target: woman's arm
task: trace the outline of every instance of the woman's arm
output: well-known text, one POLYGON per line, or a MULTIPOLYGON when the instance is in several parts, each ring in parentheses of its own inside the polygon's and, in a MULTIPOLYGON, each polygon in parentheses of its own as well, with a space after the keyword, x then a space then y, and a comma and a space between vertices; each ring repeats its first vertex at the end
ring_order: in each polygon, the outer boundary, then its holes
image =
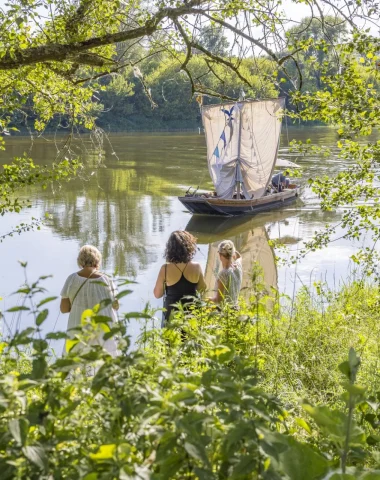
POLYGON ((218 278, 216 284, 217 291, 213 297, 209 298, 209 300, 215 303, 219 303, 223 300, 225 292, 225 287, 223 282, 218 278))
POLYGON ((160 270, 157 279, 156 284, 153 291, 155 298, 159 298, 163 297, 164 293, 164 289, 165 271, 165 266, 163 265, 160 270))
POLYGON ((71 303, 69 298, 61 298, 60 309, 61 313, 69 313, 71 310, 71 303))

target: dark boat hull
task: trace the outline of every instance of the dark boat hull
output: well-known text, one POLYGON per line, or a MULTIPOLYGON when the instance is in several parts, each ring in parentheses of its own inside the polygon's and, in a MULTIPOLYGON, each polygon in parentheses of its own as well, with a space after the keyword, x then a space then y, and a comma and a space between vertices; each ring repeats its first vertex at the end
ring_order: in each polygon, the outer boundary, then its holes
POLYGON ((253 215, 262 212, 281 208, 286 205, 293 202, 298 198, 300 191, 299 187, 285 191, 284 192, 268 195, 258 199, 246 200, 238 200, 231 199, 227 200, 203 196, 204 195, 178 197, 182 204, 192 213, 197 214, 226 216, 253 215))

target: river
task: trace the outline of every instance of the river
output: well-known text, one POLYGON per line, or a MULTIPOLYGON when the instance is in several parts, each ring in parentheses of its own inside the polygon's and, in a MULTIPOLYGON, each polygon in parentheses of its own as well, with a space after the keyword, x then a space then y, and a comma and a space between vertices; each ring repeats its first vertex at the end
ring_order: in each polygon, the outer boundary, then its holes
MULTIPOLYGON (((117 134, 103 140, 102 168, 96 168, 99 158, 89 138, 84 135, 81 150, 85 151, 86 171, 82 177, 45 190, 32 188, 26 193, 33 206, 19 214, 8 214, 0 219, 0 235, 5 234, 18 224, 50 214, 52 218, 40 229, 5 238, 0 245, 1 266, 0 271, 0 308, 4 310, 18 303, 20 297, 11 295, 23 281, 23 273, 18 261, 27 261, 27 275, 31 281, 42 275, 53 275, 44 281, 50 295, 58 295, 66 277, 76 269, 76 257, 81 244, 95 244, 103 253, 103 271, 136 281, 130 286, 134 293, 123 298, 121 311, 139 311, 148 303, 157 309, 162 303, 155 299, 152 292, 158 271, 162 262, 165 243, 172 230, 189 228, 198 238, 199 248, 196 258, 204 267, 209 282, 213 282, 212 271, 215 265, 215 249, 217 242, 225 238, 233 239, 238 247, 260 263, 266 272, 266 281, 291 296, 301 284, 309 286, 316 280, 325 280, 336 287, 342 279, 346 280, 351 270, 349 258, 362 244, 339 239, 322 251, 312 253, 292 267, 274 264, 274 253, 267 243, 267 238, 281 238, 288 245, 289 253, 281 253, 282 257, 296 254, 303 241, 310 239, 314 231, 321 229, 325 224, 339 220, 339 212, 322 214, 319 209, 318 199, 306 187, 302 198, 297 203, 276 212, 261 214, 252 218, 232 219, 217 218, 212 220, 192 217, 176 198, 191 186, 212 190, 206 163, 206 150, 204 136, 194 133, 154 134, 117 134)), ((316 175, 330 174, 346 167, 334 155, 330 158, 293 156, 287 146, 290 139, 305 140, 310 137, 313 144, 335 146, 337 141, 334 131, 326 127, 290 128, 282 134, 280 156, 301 164, 304 174, 301 183, 316 175)), ((2 154, 2 163, 31 149, 32 158, 41 163, 49 163, 57 155, 53 139, 36 139, 31 148, 30 137, 15 137, 7 138, 7 149, 2 154)), ((63 330, 67 323, 67 316, 59 315, 57 301, 50 304, 51 315, 44 325, 44 330, 63 330)), ((32 323, 28 316, 8 315, 8 324, 12 330, 32 323)), ((130 329, 131 338, 136 339, 141 327, 137 322, 131 322, 130 329)))

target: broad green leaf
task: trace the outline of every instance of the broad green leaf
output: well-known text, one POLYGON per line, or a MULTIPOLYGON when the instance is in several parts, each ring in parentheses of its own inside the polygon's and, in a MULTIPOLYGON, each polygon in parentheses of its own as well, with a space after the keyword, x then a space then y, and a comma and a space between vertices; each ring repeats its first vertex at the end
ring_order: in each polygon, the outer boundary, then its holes
POLYGON ((7 312, 11 312, 26 311, 30 311, 30 308, 25 306, 14 306, 16 307, 11 307, 11 308, 7 310, 7 312))
POLYGON ((194 466, 194 471, 197 477, 197 480, 215 480, 215 476, 213 472, 211 470, 207 470, 203 468, 195 467, 194 466))
POLYGON ((207 466, 209 465, 209 460, 208 460, 204 446, 198 443, 197 444, 191 443, 187 440, 184 445, 184 447, 187 453, 192 457, 202 462, 207 466))
POLYGON ((65 339, 67 338, 67 333, 65 332, 51 332, 46 335, 46 339, 54 340, 65 339))
POLYGON ((116 444, 107 444, 99 446, 98 451, 95 453, 90 453, 90 455, 89 455, 91 459, 97 461, 101 461, 109 459, 112 459, 116 449, 116 444))
POLYGON ((33 365, 31 378, 34 380, 38 380, 44 377, 47 369, 47 363, 44 357, 40 357, 33 360, 32 365, 33 365))
POLYGON ((36 319, 36 325, 39 326, 45 321, 48 316, 49 312, 46 308, 45 310, 41 311, 38 315, 36 319))
POLYGON ((97 480, 98 478, 98 473, 94 472, 88 474, 83 477, 83 480, 97 480))
POLYGON ((96 323, 103 323, 107 324, 113 320, 110 317, 102 315, 96 315, 92 317, 92 320, 96 323))
POLYGON ((272 458, 273 464, 287 475, 290 480, 319 480, 328 471, 329 463, 323 456, 316 452, 309 446, 299 442, 289 436, 273 432, 263 432, 264 440, 262 444, 265 452, 272 458))
POLYGON ((27 459, 37 466, 42 470, 46 470, 48 463, 48 459, 45 451, 43 447, 39 446, 25 446, 27 447, 23 447, 22 451, 27 459))
POLYGON ((131 290, 124 290, 120 292, 116 295, 117 300, 118 299, 120 299, 134 292, 131 290))
MULTIPOLYGON (((348 419, 347 415, 340 411, 336 410, 332 410, 324 406, 318 407, 314 407, 305 403, 303 406, 304 410, 308 413, 327 436, 333 441, 341 445, 345 442, 348 426, 348 419)), ((350 437, 349 439, 350 445, 361 445, 365 443, 366 438, 364 433, 356 424, 354 420, 352 420, 350 430, 350 437)))
POLYGON ((43 305, 49 302, 56 300, 59 297, 53 296, 52 297, 48 297, 42 300, 37 304, 37 308, 39 308, 43 305))
POLYGON ((73 347, 79 343, 79 340, 75 338, 74 339, 70 339, 70 338, 66 340, 66 351, 67 353, 71 351, 73 347))
POLYGON ((29 429, 29 422, 24 418, 19 418, 17 419, 13 419, 9 421, 8 426, 9 429, 13 437, 18 444, 20 446, 24 446, 25 444, 29 429))
POLYGON ((124 318, 129 319, 141 318, 150 319, 152 318, 152 316, 148 314, 140 312, 130 312, 126 314, 124 314, 124 318))
POLYGON ((312 433, 310 425, 303 419, 301 418, 296 418, 296 423, 307 432, 310 434, 312 433))
POLYGON ((237 478, 241 478, 241 476, 251 476, 257 469, 257 458, 252 455, 242 455, 237 463, 233 465, 231 479, 237 478))
POLYGON ((192 391, 188 389, 184 389, 178 393, 174 394, 171 398, 171 401, 176 403, 179 402, 183 402, 187 404, 196 402, 196 397, 193 391, 192 391))

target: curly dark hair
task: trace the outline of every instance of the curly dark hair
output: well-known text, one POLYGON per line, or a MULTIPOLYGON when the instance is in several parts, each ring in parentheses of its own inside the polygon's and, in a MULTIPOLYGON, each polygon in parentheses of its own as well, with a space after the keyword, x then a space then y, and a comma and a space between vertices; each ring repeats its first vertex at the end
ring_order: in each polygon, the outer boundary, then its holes
POLYGON ((196 238, 187 231, 179 230, 172 232, 167 242, 165 251, 164 256, 167 262, 172 263, 187 263, 192 260, 196 252, 196 238))

